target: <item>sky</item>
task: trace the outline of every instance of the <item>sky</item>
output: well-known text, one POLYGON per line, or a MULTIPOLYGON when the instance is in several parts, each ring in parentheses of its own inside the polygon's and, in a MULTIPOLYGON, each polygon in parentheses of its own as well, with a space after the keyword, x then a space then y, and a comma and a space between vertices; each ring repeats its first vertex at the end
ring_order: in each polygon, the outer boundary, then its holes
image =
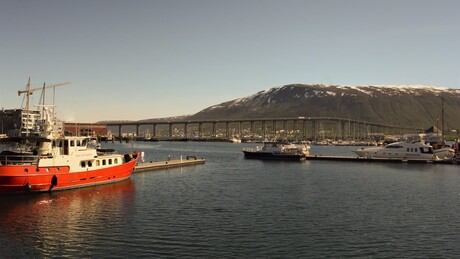
MULTIPOLYGON (((103 120, 136 120, 193 114, 212 105, 251 95, 263 90, 294 83, 310 84, 369 85, 429 85, 451 88, 460 88, 460 0, 388 0, 384 1, 354 0, 85 0, 0 0, 0 108, 10 109, 22 107, 23 95, 19 97, 17 91, 25 89, 30 76, 32 88, 70 81, 69 85, 56 87, 55 101, 58 117, 69 122, 95 122, 103 120)), ((40 90, 31 96, 34 104, 39 102, 40 90)), ((51 99, 51 92, 45 95, 51 99)))

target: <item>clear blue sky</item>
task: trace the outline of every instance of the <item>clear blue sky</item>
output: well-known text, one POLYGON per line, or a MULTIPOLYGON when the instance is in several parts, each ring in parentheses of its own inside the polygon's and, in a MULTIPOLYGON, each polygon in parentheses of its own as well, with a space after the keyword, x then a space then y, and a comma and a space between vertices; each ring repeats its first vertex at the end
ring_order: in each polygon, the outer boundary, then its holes
POLYGON ((253 94, 272 87, 293 83, 315 83, 357 85, 384 84, 430 85, 460 89, 460 0, 391 0, 379 1, 357 0, 180 0, 77 0, 0 0, 0 108, 18 108, 23 100, 17 96, 17 90, 25 88, 29 75, 33 86, 71 81, 71 85, 56 87, 59 118, 69 121, 86 122, 122 119, 134 120, 192 114, 212 105, 253 94))

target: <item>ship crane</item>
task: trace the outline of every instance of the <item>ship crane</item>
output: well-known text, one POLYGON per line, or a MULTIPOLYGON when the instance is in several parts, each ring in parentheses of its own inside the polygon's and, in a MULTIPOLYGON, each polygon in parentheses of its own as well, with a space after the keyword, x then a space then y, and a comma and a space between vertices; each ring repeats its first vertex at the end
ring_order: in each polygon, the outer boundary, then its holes
MULTIPOLYGON (((55 92, 55 87, 65 85, 70 84, 70 82, 58 83, 59 84, 50 85, 46 86, 44 82, 43 85, 43 87, 35 88, 31 89, 30 82, 30 76, 26 87, 26 90, 18 90, 18 96, 22 95, 21 94, 25 93, 26 97, 26 109, 27 115, 26 126, 28 126, 28 124, 29 118, 28 120, 29 114, 29 103, 30 95, 32 95, 34 91, 39 90, 43 90, 43 91, 47 88, 53 88, 55 92)), ((26 127, 27 129, 26 135, 30 134, 29 133, 28 131, 28 127, 26 127)), ((53 106, 54 104, 54 93, 53 95, 53 106)), ((44 102, 44 97, 43 100, 44 102)))
POLYGON ((23 93, 27 93, 27 95, 32 95, 33 92, 37 90, 41 90, 45 88, 50 88, 65 85, 70 84, 70 82, 66 82, 52 85, 45 86, 45 82, 44 85, 43 87, 42 87, 30 89, 30 79, 29 81, 26 90, 18 90, 18 96, 19 96, 23 93))
MULTIPOLYGON (((18 96, 19 96, 24 93, 26 94, 26 110, 29 110, 29 96, 33 94, 34 91, 39 90, 43 90, 47 88, 54 88, 55 90, 55 87, 65 85, 70 84, 70 82, 66 82, 52 85, 45 86, 45 82, 43 85, 43 87, 35 88, 31 89, 30 86, 30 76, 27 84, 26 89, 27 90, 18 90, 18 96)), ((53 103, 54 105, 54 101, 53 99, 53 103)))

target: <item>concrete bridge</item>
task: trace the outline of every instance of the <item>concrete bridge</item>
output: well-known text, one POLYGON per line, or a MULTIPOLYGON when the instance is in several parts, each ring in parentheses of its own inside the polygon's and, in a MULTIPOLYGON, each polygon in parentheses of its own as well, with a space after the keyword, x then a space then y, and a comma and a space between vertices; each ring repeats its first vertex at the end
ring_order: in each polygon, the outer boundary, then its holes
POLYGON ((299 140, 332 138, 349 139, 367 139, 371 136, 376 134, 391 135, 422 132, 422 129, 411 128, 344 118, 328 117, 291 117, 287 118, 269 118, 235 119, 195 120, 157 120, 146 122, 111 122, 105 124, 110 128, 114 134, 118 131, 118 137, 125 135, 127 131, 138 137, 144 135, 161 140, 166 139, 228 139, 234 136, 249 139, 262 139, 279 137, 299 139, 299 140))

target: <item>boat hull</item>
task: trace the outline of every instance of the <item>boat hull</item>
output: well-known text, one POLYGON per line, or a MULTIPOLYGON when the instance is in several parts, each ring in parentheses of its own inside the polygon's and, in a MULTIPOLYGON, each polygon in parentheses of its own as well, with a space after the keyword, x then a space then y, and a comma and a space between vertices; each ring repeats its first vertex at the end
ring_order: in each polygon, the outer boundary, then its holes
POLYGON ((247 151, 243 151, 244 155, 245 158, 250 159, 274 160, 294 161, 298 161, 305 160, 305 155, 303 154, 288 154, 284 153, 266 152, 260 152, 254 151, 256 152, 247 151))
POLYGON ((69 167, 65 166, 55 167, 39 167, 36 165, 4 165, 0 166, 0 194, 20 193, 43 192, 64 190, 112 183, 122 181, 130 178, 138 159, 139 155, 130 161, 119 165, 99 169, 75 172, 69 172, 69 167))

